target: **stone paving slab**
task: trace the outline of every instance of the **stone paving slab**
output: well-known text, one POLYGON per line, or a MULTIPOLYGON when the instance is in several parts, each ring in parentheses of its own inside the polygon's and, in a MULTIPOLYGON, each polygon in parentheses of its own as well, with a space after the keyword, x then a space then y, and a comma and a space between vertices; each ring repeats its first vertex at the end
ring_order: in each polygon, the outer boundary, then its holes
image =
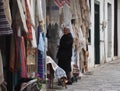
MULTIPOLYGON (((49 89, 46 91, 120 91, 120 60, 117 60, 110 62, 100 66, 98 66, 91 71, 93 73, 91 74, 84 74, 80 80, 78 80, 78 82, 71 84, 73 85, 69 85, 68 84, 67 89, 63 88, 64 87, 59 87, 59 89, 55 88, 57 89, 49 89)), ((57 86, 56 84, 55 86, 57 86)))

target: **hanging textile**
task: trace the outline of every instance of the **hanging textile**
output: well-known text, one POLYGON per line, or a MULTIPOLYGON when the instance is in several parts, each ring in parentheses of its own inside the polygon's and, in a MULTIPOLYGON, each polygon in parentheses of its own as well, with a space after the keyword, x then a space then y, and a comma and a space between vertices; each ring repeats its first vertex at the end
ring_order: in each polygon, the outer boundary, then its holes
MULTIPOLYGON (((42 9, 43 13, 42 11, 43 15, 43 20, 44 18, 43 22, 44 26, 45 24, 45 28, 46 30, 46 0, 41 0, 42 9)), ((45 30, 43 31, 47 32, 45 30)))
POLYGON ((34 39, 32 38, 32 34, 31 21, 30 12, 28 7, 28 3, 27 0, 25 0, 26 10, 26 23, 28 31, 27 35, 27 39, 30 40, 34 39))
POLYGON ((43 79, 44 79, 45 67, 45 66, 44 53, 39 50, 38 51, 38 73, 40 78, 43 79))
POLYGON ((10 9, 9 2, 9 0, 3 0, 5 12, 6 18, 10 26, 11 26, 12 22, 10 9))
POLYGON ((22 58, 21 63, 21 77, 23 78, 27 78, 27 68, 26 59, 26 55, 25 46, 24 37, 22 35, 21 40, 21 60, 22 58))
POLYGON ((91 22, 90 19, 90 13, 89 0, 79 0, 80 7, 81 9, 82 23, 84 23, 87 29, 91 28, 90 27, 91 22))
POLYGON ((17 0, 17 2, 14 1, 12 6, 13 8, 12 7, 13 11, 12 14, 13 12, 13 17, 11 17, 19 22, 20 22, 20 18, 21 19, 23 27, 23 28, 27 34, 28 31, 26 23, 26 18, 25 11, 26 13, 25 6, 25 0, 20 1, 22 0, 17 0), (18 5, 18 6, 17 7, 17 5, 18 5), (18 12, 19 12, 19 13, 18 14, 18 12))
POLYGON ((67 26, 71 20, 72 16, 69 6, 68 8, 67 5, 64 5, 63 10, 63 12, 64 16, 63 14, 64 18, 64 22, 67 26))
POLYGON ((42 4, 42 0, 37 0, 37 12, 36 12, 38 16, 38 21, 43 21, 44 20, 43 17, 42 4))
POLYGON ((14 35, 12 33, 11 39, 10 52, 10 70, 13 72, 15 72, 14 63, 15 65, 15 42, 14 35))
POLYGON ((44 26, 46 22, 46 13, 45 15, 46 11, 45 13, 46 9, 45 7, 46 7, 45 3, 46 0, 37 0, 37 10, 36 8, 37 12, 36 10, 36 15, 38 19, 37 20, 38 23, 41 28, 42 32, 45 31, 45 26, 44 26), (43 4, 45 5, 44 7, 43 7, 42 3, 43 4), (43 10, 44 10, 44 11, 43 12, 43 10))
POLYGON ((3 0, 0 0, 0 36, 3 35, 7 34, 11 34, 12 32, 11 26, 9 24, 6 18, 5 11, 4 7, 3 0))
POLYGON ((0 52, 0 86, 4 80, 3 69, 3 63, 2 60, 3 62, 2 58, 1 49, 0 52))
POLYGON ((27 41, 27 73, 28 77, 32 78, 35 77, 36 67, 36 52, 35 48, 31 48, 31 45, 29 41, 27 41))
POLYGON ((78 26, 81 26, 82 22, 82 18, 81 11, 80 7, 79 0, 76 0, 76 7, 77 13, 76 11, 77 17, 78 26))
POLYGON ((53 24, 58 23, 59 25, 59 8, 54 2, 54 0, 49 0, 47 3, 47 7, 48 9, 47 14, 49 17, 47 19, 49 18, 49 23, 47 24, 52 23, 53 24))
POLYGON ((44 35, 43 37, 41 29, 42 28, 38 27, 38 35, 39 33, 38 38, 39 38, 38 41, 38 73, 40 78, 43 79, 44 79, 45 67, 45 50, 44 45, 45 47, 44 42, 44 35))
POLYGON ((36 28, 35 23, 35 0, 26 0, 26 2, 27 2, 30 15, 30 21, 32 32, 32 41, 31 39, 32 48, 37 48, 36 34, 35 29, 36 29, 35 26, 36 28))
POLYGON ((39 40, 38 45, 38 50, 42 51, 43 53, 45 51, 44 47, 44 43, 43 34, 40 29, 40 27, 38 27, 39 34, 39 38, 38 42, 39 40))
POLYGON ((63 7, 65 3, 66 4, 69 6, 70 6, 70 0, 55 0, 56 5, 58 5, 58 7, 63 7))
POLYGON ((59 6, 57 7, 61 7, 64 6, 65 2, 64 0, 55 0, 55 3, 59 6))
MULTIPOLYGON (((13 36, 13 39, 11 40, 14 44, 13 44, 13 47, 15 46, 15 49, 12 48, 11 50, 11 53, 15 53, 15 54, 13 54, 13 56, 12 56, 13 58, 12 57, 10 61, 11 61, 11 63, 10 66, 12 69, 11 69, 13 72, 17 72, 20 66, 20 56, 19 56, 19 51, 20 49, 19 48, 20 48, 20 40, 18 36, 18 30, 15 22, 13 23, 13 29, 14 29, 14 36, 13 36), (14 50, 16 51, 14 52, 14 50), (12 52, 13 51, 13 52, 12 52), (15 57, 15 58, 14 57, 15 57), (12 64, 13 63, 13 64, 12 64)), ((12 44, 11 44, 11 47, 12 47, 12 44)), ((11 54, 12 55, 12 54, 11 54)))
POLYGON ((52 58, 56 63, 57 61, 56 56, 58 48, 57 46, 58 46, 60 38, 59 35, 59 31, 58 24, 57 23, 53 24, 50 23, 48 26, 47 31, 48 45, 48 54, 51 58, 52 56, 52 58))

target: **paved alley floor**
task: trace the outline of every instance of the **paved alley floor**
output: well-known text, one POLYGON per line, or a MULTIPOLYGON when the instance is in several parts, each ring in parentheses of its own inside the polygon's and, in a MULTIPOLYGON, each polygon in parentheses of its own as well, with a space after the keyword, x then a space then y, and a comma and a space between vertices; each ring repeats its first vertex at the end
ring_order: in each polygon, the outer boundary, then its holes
POLYGON ((95 68, 91 71, 93 73, 91 74, 84 74, 80 80, 77 81, 79 82, 74 83, 71 85, 67 85, 67 89, 60 87, 59 88, 56 84, 54 87, 54 89, 50 89, 46 91, 120 91, 120 60, 115 60, 113 61, 112 61, 108 63, 102 65, 95 68))

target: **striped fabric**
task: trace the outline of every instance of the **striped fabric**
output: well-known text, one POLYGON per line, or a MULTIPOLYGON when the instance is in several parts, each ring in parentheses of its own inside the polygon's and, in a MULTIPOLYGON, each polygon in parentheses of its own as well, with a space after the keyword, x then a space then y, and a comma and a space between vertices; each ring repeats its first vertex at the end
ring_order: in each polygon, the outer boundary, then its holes
MULTIPOLYGON (((38 48, 37 72, 38 72, 38 74, 41 79, 44 79, 44 73, 45 73, 45 55, 44 55, 44 50, 43 50, 44 48, 40 47, 40 48, 38 48), (42 50, 41 50, 42 49, 42 50)), ((42 33, 40 27, 38 27, 38 44, 41 44, 44 45, 44 43, 43 43, 43 39, 42 42, 40 41, 40 36, 42 36, 40 33, 42 33)))
POLYGON ((65 0, 55 0, 55 3, 59 6, 57 7, 61 7, 65 4, 65 0))
POLYGON ((5 13, 3 2, 3 0, 0 0, 0 37, 2 35, 11 34, 13 32, 6 18, 5 13))
POLYGON ((63 7, 65 3, 69 6, 70 6, 70 0, 55 0, 55 2, 58 6, 59 7, 63 7))
POLYGON ((70 0, 65 0, 66 3, 69 7, 70 5, 70 0))
POLYGON ((38 73, 40 78, 43 79, 44 79, 45 67, 45 66, 44 53, 38 50, 38 73))

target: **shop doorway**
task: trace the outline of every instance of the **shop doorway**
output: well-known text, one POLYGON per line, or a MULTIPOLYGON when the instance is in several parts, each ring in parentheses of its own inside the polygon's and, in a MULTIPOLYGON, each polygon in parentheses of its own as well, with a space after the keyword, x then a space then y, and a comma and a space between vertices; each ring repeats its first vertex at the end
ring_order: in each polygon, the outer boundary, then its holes
POLYGON ((107 4, 108 10, 107 14, 108 12, 108 45, 107 49, 108 47, 107 51, 108 49, 107 53, 107 57, 111 57, 112 51, 112 36, 111 38, 112 34, 112 26, 111 28, 112 24, 112 19, 111 21, 112 18, 111 5, 110 3, 107 4))
POLYGON ((94 22, 95 22, 94 29, 95 32, 94 37, 95 53, 95 64, 100 64, 100 3, 96 1, 94 7, 95 5, 95 15, 94 19, 95 17, 94 22))

